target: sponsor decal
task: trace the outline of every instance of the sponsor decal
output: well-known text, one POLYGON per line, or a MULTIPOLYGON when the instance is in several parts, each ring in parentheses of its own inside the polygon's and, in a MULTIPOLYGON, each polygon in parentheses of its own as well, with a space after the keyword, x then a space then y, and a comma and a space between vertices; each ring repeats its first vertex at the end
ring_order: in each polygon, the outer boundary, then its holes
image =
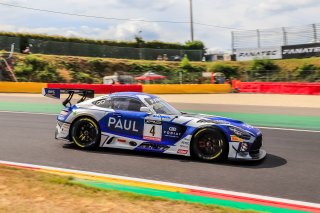
POLYGON ((146 119, 145 122, 145 124, 150 124, 153 125, 151 124, 156 125, 160 125, 163 123, 159 120, 152 120, 146 119))
POLYGON ((162 101, 161 100, 160 98, 151 98, 153 99, 148 99, 148 100, 151 104, 155 104, 162 101))
POLYGON ((282 59, 281 48, 280 46, 279 47, 265 48, 258 48, 240 49, 236 49, 236 57, 237 61, 243 61, 257 59, 261 59, 265 58, 272 59, 282 59))
POLYGON ((94 104, 98 106, 101 105, 105 104, 106 101, 103 99, 101 100, 99 100, 94 103, 94 104))
POLYGON ((190 147, 187 145, 180 145, 180 148, 183 149, 188 149, 190 147))
POLYGON ((127 140, 123 139, 118 138, 117 141, 121 143, 126 143, 126 141, 127 140))
POLYGON ((47 89, 47 94, 54 96, 55 96, 56 92, 55 94, 55 90, 53 90, 49 89, 48 91, 47 89))
POLYGON ((232 142, 243 142, 243 139, 239 138, 238 136, 232 135, 230 137, 232 142))
POLYGON ((295 58, 305 58, 309 57, 320 56, 320 44, 318 43, 314 43, 310 44, 294 45, 283 46, 282 49, 282 56, 284 59, 295 58))
POLYGON ((163 132, 165 136, 170 137, 177 137, 177 138, 181 136, 181 132, 171 131, 165 131, 163 132))
POLYGON ((287 49, 283 50, 283 55, 290 54, 288 55, 292 54, 296 54, 311 53, 316 53, 320 52, 320 46, 318 47, 302 48, 287 49))
POLYGON ((181 141, 182 146, 183 145, 185 145, 189 146, 190 145, 190 141, 188 140, 185 140, 181 141))
POLYGON ((254 127, 250 125, 246 124, 241 125, 247 128, 251 129, 255 128, 254 127))
POLYGON ((277 50, 272 50, 270 51, 263 51, 247 52, 241 52, 239 53, 239 57, 250 57, 252 56, 254 57, 263 56, 261 57, 266 56, 275 55, 277 54, 277 50))
POLYGON ((143 138, 144 140, 148 140, 160 142, 162 138, 162 122, 158 120, 155 120, 145 119, 143 131, 143 138))
POLYGON ((175 139, 179 139, 181 137, 185 130, 185 127, 181 126, 170 126, 172 125, 168 126, 166 125, 164 126, 163 135, 165 137, 167 137, 175 139))
POLYGON ((118 119, 113 117, 109 117, 107 126, 110 128, 129 131, 135 132, 139 132, 139 129, 138 131, 136 121, 132 120, 124 119, 118 119))
POLYGON ((188 152, 188 150, 180 149, 176 152, 179 154, 187 154, 188 152))
POLYGON ((143 139, 146 140, 154 141, 161 142, 161 138, 157 137, 149 136, 143 136, 143 139))
POLYGON ((171 119, 171 117, 170 116, 162 115, 152 115, 153 118, 157 118, 166 119, 171 119))

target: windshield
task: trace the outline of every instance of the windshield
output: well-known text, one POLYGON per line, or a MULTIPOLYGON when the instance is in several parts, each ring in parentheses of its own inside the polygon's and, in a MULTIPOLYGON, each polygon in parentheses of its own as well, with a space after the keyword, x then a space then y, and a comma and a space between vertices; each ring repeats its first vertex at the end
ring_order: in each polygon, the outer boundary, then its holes
POLYGON ((149 98, 149 97, 144 99, 154 110, 157 114, 177 115, 178 115, 182 114, 176 109, 168 103, 163 100, 159 98, 149 98))

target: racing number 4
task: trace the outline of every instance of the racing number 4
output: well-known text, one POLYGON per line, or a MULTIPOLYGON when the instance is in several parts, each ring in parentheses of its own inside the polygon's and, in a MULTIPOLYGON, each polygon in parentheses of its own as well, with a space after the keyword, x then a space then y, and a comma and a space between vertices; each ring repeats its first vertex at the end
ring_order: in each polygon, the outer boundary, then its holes
POLYGON ((150 130, 150 132, 152 135, 153 137, 155 134, 155 126, 152 126, 150 130))
POLYGON ((143 134, 143 139, 147 140, 160 142, 162 137, 162 125, 161 121, 153 120, 145 120, 143 134))

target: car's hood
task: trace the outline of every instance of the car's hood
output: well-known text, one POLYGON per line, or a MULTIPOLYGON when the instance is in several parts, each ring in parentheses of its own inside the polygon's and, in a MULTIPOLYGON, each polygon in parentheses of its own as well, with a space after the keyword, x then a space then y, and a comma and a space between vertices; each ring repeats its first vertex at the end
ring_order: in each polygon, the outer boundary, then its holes
POLYGON ((260 130, 248 124, 241 121, 229 118, 218 116, 202 114, 198 114, 188 113, 187 114, 183 114, 184 117, 190 117, 194 118, 203 119, 203 123, 205 123, 206 120, 212 121, 210 123, 214 120, 213 124, 216 125, 229 125, 238 127, 246 131, 248 131, 256 135, 257 135, 261 134, 260 130))

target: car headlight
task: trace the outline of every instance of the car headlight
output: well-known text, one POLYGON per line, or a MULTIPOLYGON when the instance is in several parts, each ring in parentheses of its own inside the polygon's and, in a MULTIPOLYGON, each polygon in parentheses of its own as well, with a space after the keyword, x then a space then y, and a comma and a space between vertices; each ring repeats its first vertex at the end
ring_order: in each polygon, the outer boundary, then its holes
POLYGON ((242 143, 240 148, 240 152, 247 152, 249 148, 249 147, 248 143, 242 143))
POLYGON ((240 138, 247 140, 249 140, 251 137, 251 135, 240 128, 232 126, 230 126, 229 129, 230 131, 234 133, 234 134, 240 138))

